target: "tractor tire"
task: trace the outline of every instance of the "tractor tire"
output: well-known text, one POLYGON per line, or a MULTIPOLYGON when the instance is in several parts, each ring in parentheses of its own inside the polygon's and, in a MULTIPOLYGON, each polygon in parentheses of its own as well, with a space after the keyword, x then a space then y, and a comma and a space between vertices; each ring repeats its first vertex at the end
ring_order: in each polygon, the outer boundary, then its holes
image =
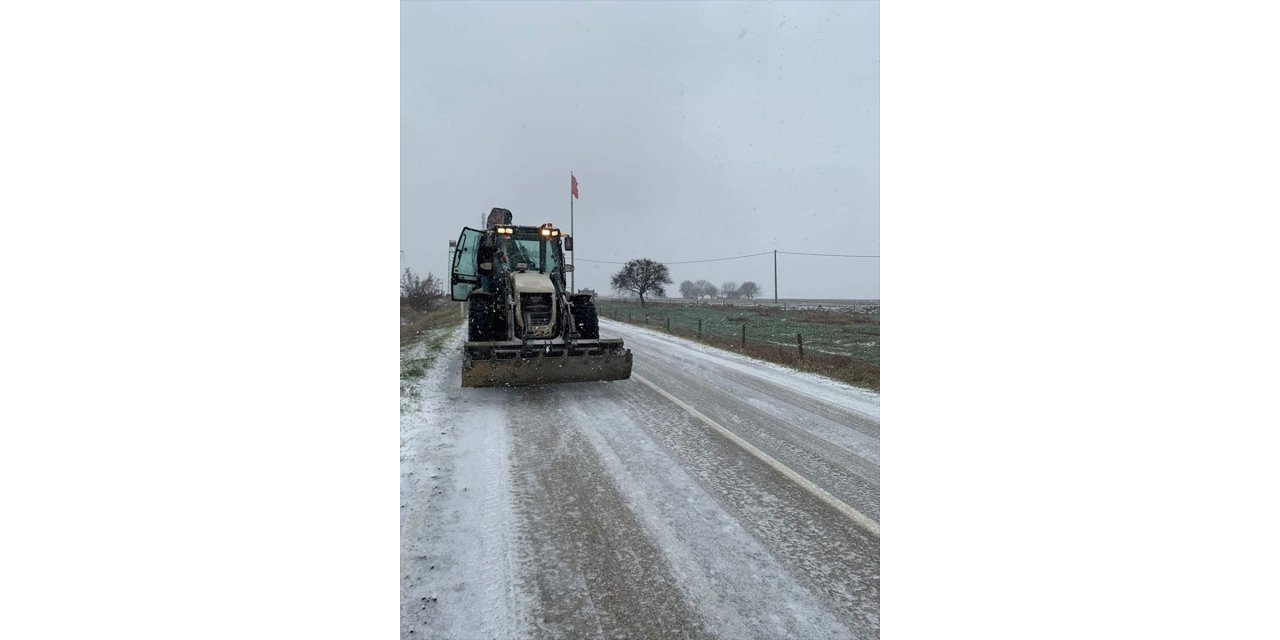
POLYGON ((587 299, 573 302, 572 311, 578 335, 584 339, 599 339, 598 315, 593 301, 587 299))
POLYGON ((475 342, 492 341, 493 328, 495 316, 491 301, 487 296, 473 296, 468 305, 468 341, 475 342))
POLYGON ((504 305, 500 303, 495 303, 492 310, 489 320, 489 336, 488 340, 495 341, 502 341, 507 340, 507 311, 504 305))

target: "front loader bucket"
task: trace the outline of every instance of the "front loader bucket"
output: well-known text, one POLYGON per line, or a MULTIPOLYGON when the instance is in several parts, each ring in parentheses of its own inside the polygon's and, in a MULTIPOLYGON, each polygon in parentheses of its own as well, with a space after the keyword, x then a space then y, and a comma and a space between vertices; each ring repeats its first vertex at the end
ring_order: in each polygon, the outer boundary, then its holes
POLYGON ((462 387, 520 386, 572 382, 603 381, 626 379, 630 377, 632 366, 632 353, 624 347, 621 339, 583 340, 568 344, 536 343, 523 343, 519 341, 493 342, 467 342, 464 346, 464 362, 462 372, 462 387))

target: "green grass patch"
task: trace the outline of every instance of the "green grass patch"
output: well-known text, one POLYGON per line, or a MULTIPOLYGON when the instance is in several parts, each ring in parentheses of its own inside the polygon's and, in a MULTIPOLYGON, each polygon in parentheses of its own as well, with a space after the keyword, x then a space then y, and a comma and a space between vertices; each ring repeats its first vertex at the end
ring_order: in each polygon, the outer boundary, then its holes
POLYGON ((879 316, 840 309, 783 309, 769 305, 741 304, 737 305, 664 302, 643 307, 633 302, 597 299, 596 303, 600 316, 665 331, 670 323, 670 333, 765 360, 824 375, 853 385, 879 390, 879 316), (804 359, 800 358, 797 334, 804 337, 804 359), (746 347, 742 347, 742 330, 746 326, 746 347))
POLYGON ((463 320, 457 304, 444 303, 441 307, 425 311, 414 310, 404 304, 401 308, 400 359, 400 392, 402 413, 415 404, 422 396, 418 381, 442 352, 444 344, 463 320))

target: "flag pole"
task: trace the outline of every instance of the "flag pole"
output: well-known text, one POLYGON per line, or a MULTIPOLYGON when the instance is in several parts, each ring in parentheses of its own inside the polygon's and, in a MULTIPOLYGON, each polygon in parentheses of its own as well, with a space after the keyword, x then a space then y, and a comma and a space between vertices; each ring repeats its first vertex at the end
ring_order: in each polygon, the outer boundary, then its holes
MULTIPOLYGON (((571 172, 571 192, 570 196, 571 214, 571 231, 570 236, 575 238, 574 242, 576 243, 576 238, 574 234, 573 215, 573 201, 574 197, 572 191, 572 183, 574 179, 572 171, 571 172)), ((576 265, 571 272, 571 294, 576 293, 576 265)), ((575 265, 575 257, 576 251, 572 251, 570 256, 571 260, 571 265, 575 265)))

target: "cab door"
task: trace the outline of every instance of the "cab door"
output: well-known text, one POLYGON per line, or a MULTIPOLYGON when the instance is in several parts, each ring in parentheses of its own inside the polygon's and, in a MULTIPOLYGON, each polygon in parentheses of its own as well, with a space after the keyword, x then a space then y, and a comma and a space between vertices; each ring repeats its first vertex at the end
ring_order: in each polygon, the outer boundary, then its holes
POLYGON ((469 228, 464 228, 458 238, 453 259, 451 274, 452 300, 457 301, 466 301, 469 294, 480 282, 478 272, 478 252, 484 232, 469 228))

